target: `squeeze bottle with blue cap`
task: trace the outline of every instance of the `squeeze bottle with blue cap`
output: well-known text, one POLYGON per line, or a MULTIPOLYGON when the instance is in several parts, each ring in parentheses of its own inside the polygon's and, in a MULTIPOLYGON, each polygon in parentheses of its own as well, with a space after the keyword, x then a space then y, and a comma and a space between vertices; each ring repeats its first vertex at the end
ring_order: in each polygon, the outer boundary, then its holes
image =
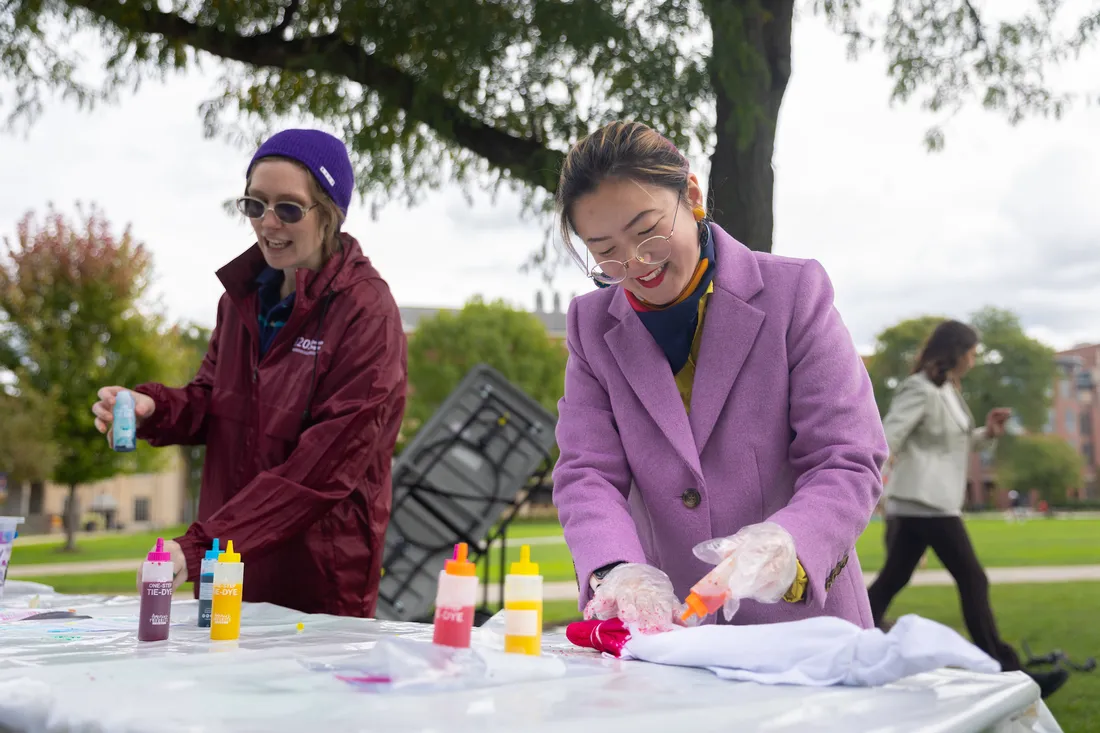
POLYGON ((219 539, 215 538, 212 544, 212 549, 207 551, 201 563, 198 624, 198 628, 207 628, 211 626, 213 592, 214 586, 214 574, 219 557, 224 551, 219 548, 219 539))
POLYGON ((116 394, 113 410, 112 445, 115 452, 133 452, 136 447, 136 428, 135 401, 131 391, 123 390, 116 394))
POLYGON ((505 629, 504 652, 509 653, 516 653, 536 656, 541 654, 541 643, 543 616, 543 580, 537 564, 530 561, 530 546, 522 545, 520 553, 520 561, 512 563, 509 574, 505 576, 504 597, 505 629))
POLYGON ((243 594, 243 579, 244 569, 240 554, 234 551, 233 541, 229 539, 225 552, 221 553, 215 568, 211 623, 211 640, 236 640, 239 636, 243 594))

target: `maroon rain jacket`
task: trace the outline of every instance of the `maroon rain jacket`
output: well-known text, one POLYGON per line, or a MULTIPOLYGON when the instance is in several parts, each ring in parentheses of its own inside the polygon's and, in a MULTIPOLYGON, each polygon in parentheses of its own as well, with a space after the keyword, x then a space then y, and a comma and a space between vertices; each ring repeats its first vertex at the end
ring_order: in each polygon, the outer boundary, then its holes
POLYGON ((353 238, 343 234, 343 249, 317 273, 298 269, 294 310, 262 359, 259 355, 257 276, 266 264, 256 245, 216 273, 225 286, 209 348, 195 379, 182 389, 147 383, 134 389, 155 399, 156 410, 137 433, 152 445, 205 444, 207 448, 197 520, 178 541, 186 555, 189 580, 198 584, 201 560, 213 539, 232 540, 244 563, 244 601, 272 603, 306 612, 364 617, 373 615, 376 606, 384 538, 392 505, 391 459, 405 407, 407 379, 406 343, 397 306, 387 285, 353 238))

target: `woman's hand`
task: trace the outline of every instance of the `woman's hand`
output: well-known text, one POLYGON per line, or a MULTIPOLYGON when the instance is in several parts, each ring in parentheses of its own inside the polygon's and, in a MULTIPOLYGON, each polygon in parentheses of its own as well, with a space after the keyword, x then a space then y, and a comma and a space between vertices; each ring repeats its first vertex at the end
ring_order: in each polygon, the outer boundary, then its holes
MULTIPOLYGON (((102 434, 106 434, 109 445, 113 446, 113 434, 111 429, 113 421, 113 411, 118 393, 128 389, 118 386, 108 386, 100 389, 97 393, 98 401, 93 404, 92 411, 95 416, 95 427, 102 434)), ((156 405, 154 400, 147 395, 129 390, 133 396, 135 404, 135 419, 138 427, 154 413, 156 405)))
POLYGON ((625 625, 644 634, 668 631, 683 625, 678 619, 685 607, 674 592, 672 583, 666 574, 658 568, 642 564, 624 563, 613 568, 604 579, 585 608, 584 619, 601 619, 619 618, 625 625))
POLYGON ((987 437, 993 438, 1002 436, 1005 432, 1005 427, 1007 422, 1013 411, 1009 408, 993 408, 988 414, 986 418, 986 431, 987 437))
POLYGON ((693 553, 701 560, 716 565, 733 556, 734 566, 728 581, 728 596, 723 607, 726 620, 730 620, 736 612, 742 599, 750 599, 763 603, 776 603, 789 591, 797 576, 798 560, 794 540, 784 528, 773 522, 765 522, 744 527, 732 536, 713 539, 695 546, 693 553))
MULTIPOLYGON (((165 540, 163 547, 163 551, 170 554, 173 567, 173 590, 177 589, 180 585, 186 581, 188 577, 188 571, 186 558, 179 543, 173 540, 165 540)), ((142 569, 140 566, 137 572, 137 584, 138 592, 141 593, 142 575, 142 569)), ((151 551, 156 549, 154 545, 151 551)))

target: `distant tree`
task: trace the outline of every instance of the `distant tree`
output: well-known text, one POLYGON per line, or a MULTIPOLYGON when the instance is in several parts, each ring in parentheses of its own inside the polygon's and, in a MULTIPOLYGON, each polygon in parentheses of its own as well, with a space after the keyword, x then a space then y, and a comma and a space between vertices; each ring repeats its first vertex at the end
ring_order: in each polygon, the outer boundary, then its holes
POLYGON ((946 318, 938 316, 924 316, 917 318, 905 320, 885 329, 877 335, 874 351, 868 360, 868 370, 880 412, 884 417, 888 410, 894 391, 900 382, 911 374, 916 360, 924 344, 936 326, 946 318))
MULTIPOLYGON (((181 323, 172 329, 170 337, 178 342, 180 347, 179 371, 174 375, 173 383, 182 384, 192 379, 197 372, 206 353, 211 336, 211 329, 195 323, 181 323)), ((190 446, 179 446, 184 471, 187 495, 187 509, 184 517, 185 521, 194 521, 197 516, 197 510, 206 451, 205 444, 190 446)))
POLYGON ((37 394, 28 388, 17 395, 12 395, 0 390, 0 471, 7 473, 9 483, 14 486, 29 481, 45 481, 51 476, 57 461, 57 449, 51 442, 53 409, 48 397, 37 394))
POLYGON ((982 420, 989 410, 995 407, 1010 407, 1021 424, 1031 432, 1040 432, 1047 421, 1053 387, 1057 372, 1053 349, 1025 333, 1017 315, 1008 310, 986 307, 972 315, 970 322, 978 331, 982 339, 982 349, 979 362, 964 382, 964 394, 977 419, 982 420))
POLYGON ((563 394, 566 353, 564 346, 550 338, 543 324, 533 313, 514 309, 502 301, 487 303, 475 297, 456 313, 441 311, 437 316, 419 321, 409 340, 408 355, 410 388, 399 450, 431 416, 471 369, 479 363, 487 363, 548 410, 556 414, 557 402, 563 394))
POLYGON ((75 549, 74 535, 80 514, 76 499, 76 487, 124 472, 150 470, 159 463, 154 451, 141 443, 134 454, 115 453, 94 427, 91 407, 98 387, 114 384, 129 385, 166 375, 166 346, 157 318, 141 310, 152 267, 149 254, 127 228, 119 237, 94 207, 74 224, 52 208, 40 222, 29 212, 20 223, 14 241, 5 237, 6 255, 0 262, 0 342, 6 343, 7 367, 16 377, 16 386, 51 396, 52 412, 47 419, 58 454, 52 479, 69 487, 66 549, 75 549))
MULTIPOLYGON (((1017 316, 1010 311, 988 307, 975 312, 967 322, 979 332, 981 340, 977 365, 963 380, 963 394, 978 424, 982 424, 988 411, 995 407, 1010 407, 1022 425, 1033 432, 1039 431, 1046 421, 1056 369, 1053 350, 1025 333, 1017 316)), ((876 339, 876 348, 869 360, 868 368, 881 414, 885 416, 897 384, 908 375, 925 341, 942 318, 933 316, 924 316, 902 322, 883 330, 876 339)))
POLYGON ((1083 480, 1084 462, 1079 452, 1063 438, 1053 435, 1027 435, 1005 440, 999 453, 997 473, 998 483, 1006 488, 1015 490, 1025 495, 1035 488, 1047 502, 1066 502, 1071 490, 1080 489, 1083 480))

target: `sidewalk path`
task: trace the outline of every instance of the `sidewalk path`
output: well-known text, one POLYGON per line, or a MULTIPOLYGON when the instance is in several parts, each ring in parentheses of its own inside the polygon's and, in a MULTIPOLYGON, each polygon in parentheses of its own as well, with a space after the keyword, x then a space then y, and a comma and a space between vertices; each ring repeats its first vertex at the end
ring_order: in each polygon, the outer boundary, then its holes
MULTIPOLYGON (((987 568, 986 572, 991 585, 1039 583, 1057 583, 1079 581, 1100 581, 1100 564, 1089 566, 1052 566, 987 568)), ((925 570, 915 572, 909 584, 916 586, 952 586, 955 582, 945 570, 925 570)), ((577 596, 576 582, 548 582, 544 584, 544 600, 549 601, 575 600, 577 596)), ((490 602, 499 602, 499 585, 493 584, 489 590, 490 602)), ((865 584, 870 585, 876 576, 877 572, 865 572, 864 577, 865 584)))
MULTIPOLYGON (((985 568, 991 585, 1039 583, 1057 583, 1081 581, 1100 581, 1100 565, 1083 565, 1079 566, 1050 566, 985 568)), ((44 578, 61 575, 76 575, 130 571, 136 572, 141 564, 140 560, 127 559, 108 561, 44 564, 23 566, 13 565, 9 568, 9 578, 44 578)), ((544 583, 544 597, 546 601, 576 600, 577 596, 576 584, 572 581, 556 581, 544 583)), ((954 582, 946 570, 922 570, 914 573, 910 584, 916 586, 951 586, 954 582)), ((495 583, 489 587, 490 602, 498 602, 499 585, 495 583)), ((876 576, 876 572, 864 572, 865 583, 869 585, 876 576)), ((534 540, 545 540, 558 538, 530 538, 534 540)))

